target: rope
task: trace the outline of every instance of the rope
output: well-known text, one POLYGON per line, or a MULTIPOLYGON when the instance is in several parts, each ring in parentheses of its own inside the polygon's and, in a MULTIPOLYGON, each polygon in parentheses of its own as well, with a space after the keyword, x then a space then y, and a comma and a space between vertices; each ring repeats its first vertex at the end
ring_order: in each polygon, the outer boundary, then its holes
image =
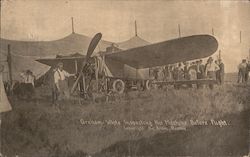
MULTIPOLYGON (((28 57, 31 58, 29 57, 34 58, 34 57, 37 58, 41 58, 41 56, 31 55, 26 55, 18 54, 18 52, 11 50, 11 53, 10 54, 14 56, 24 57, 28 57)), ((3 54, 5 56, 9 56, 5 53, 0 53, 3 54)))
POLYGON ((41 58, 41 56, 33 56, 23 55, 11 52, 11 55, 25 58, 41 58))

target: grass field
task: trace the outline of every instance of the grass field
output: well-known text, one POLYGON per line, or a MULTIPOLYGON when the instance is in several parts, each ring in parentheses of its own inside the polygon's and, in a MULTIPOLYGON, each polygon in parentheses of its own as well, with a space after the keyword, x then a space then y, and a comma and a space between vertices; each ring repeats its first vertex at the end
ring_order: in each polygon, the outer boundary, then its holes
POLYGON ((60 111, 52 107, 50 103, 50 97, 46 88, 42 87, 36 90, 36 99, 30 101, 18 100, 14 97, 9 98, 13 106, 13 111, 2 114, 2 126, 1 130, 2 150, 3 154, 12 155, 18 154, 21 157, 69 157, 84 156, 87 154, 94 156, 132 156, 139 155, 144 156, 148 155, 152 156, 161 155, 201 155, 205 153, 211 155, 239 155, 246 154, 247 149, 248 125, 249 118, 244 115, 249 115, 250 101, 250 87, 241 87, 227 84, 225 86, 217 87, 213 90, 205 89, 183 89, 179 90, 169 89, 161 89, 142 92, 134 91, 112 98, 112 101, 95 103, 90 101, 80 104, 76 100, 60 101, 60 111), (205 121, 210 121, 211 119, 218 120, 225 120, 230 126, 223 127, 215 126, 195 126, 188 123, 185 126, 186 130, 172 131, 161 130, 139 129, 147 124, 138 124, 135 128, 129 129, 125 128, 124 121, 128 121, 155 122, 153 121, 188 122, 191 120, 200 122, 205 121), (224 147, 220 150, 218 147, 224 147))

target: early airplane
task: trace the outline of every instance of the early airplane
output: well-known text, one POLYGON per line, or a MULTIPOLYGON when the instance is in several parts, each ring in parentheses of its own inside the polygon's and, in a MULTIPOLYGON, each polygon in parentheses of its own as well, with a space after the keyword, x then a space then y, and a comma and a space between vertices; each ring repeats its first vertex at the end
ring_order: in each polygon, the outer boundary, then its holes
POLYGON ((158 66, 162 66, 170 64, 208 57, 215 53, 218 47, 218 42, 213 36, 207 35, 194 35, 161 42, 144 46, 137 47, 125 50, 121 50, 113 45, 107 48, 106 52, 100 52, 94 55, 92 55, 102 36, 102 33, 97 33, 91 41, 86 55, 81 55, 57 58, 46 58, 36 60, 39 62, 53 67, 59 62, 64 62, 64 69, 70 73, 78 73, 78 77, 74 82, 71 89, 72 94, 78 89, 83 92, 84 95, 90 91, 90 82, 95 81, 97 91, 103 91, 107 92, 112 91, 119 93, 123 93, 127 89, 134 87, 138 89, 150 89, 153 78, 150 77, 150 68, 158 66))

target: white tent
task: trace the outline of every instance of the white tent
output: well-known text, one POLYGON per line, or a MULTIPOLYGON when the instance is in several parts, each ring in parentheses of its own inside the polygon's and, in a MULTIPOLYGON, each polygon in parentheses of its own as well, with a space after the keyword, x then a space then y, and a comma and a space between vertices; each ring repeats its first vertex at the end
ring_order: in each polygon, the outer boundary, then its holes
MULTIPOLYGON (((68 55, 74 53, 86 54, 89 44, 92 38, 82 35, 73 33, 63 38, 58 40, 50 41, 21 41, 2 39, 0 41, 1 48, 0 46, 1 64, 5 65, 5 70, 3 78, 5 80, 9 79, 7 59, 8 45, 10 45, 11 58, 12 66, 12 74, 13 80, 20 80, 19 74, 23 71, 28 69, 32 71, 37 78, 39 77, 48 71, 49 67, 43 64, 37 62, 34 60, 41 58, 55 56, 59 54, 62 55, 68 55)), ((107 47, 111 45, 111 43, 107 41, 101 40, 96 49, 95 52, 101 51, 105 51, 107 47)))

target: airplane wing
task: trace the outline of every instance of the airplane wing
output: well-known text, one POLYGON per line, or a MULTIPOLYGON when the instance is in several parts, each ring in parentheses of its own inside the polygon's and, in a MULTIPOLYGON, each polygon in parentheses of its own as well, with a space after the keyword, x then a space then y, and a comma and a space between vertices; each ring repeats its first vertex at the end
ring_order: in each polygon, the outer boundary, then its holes
POLYGON ((162 42, 144 46, 130 49, 122 51, 116 53, 106 54, 105 56, 108 60, 112 60, 120 62, 128 65, 138 69, 143 68, 148 68, 152 67, 165 65, 170 64, 202 58, 207 57, 215 53, 218 47, 218 43, 216 39, 212 36, 208 35, 195 35, 191 36, 185 37, 162 42))
MULTIPOLYGON (((76 61, 78 66, 81 65, 85 57, 67 57, 63 58, 47 58, 39 59, 35 60, 41 63, 52 67, 56 67, 56 65, 60 62, 62 62, 64 66, 64 70, 70 73, 75 73, 76 71, 75 72, 76 66, 76 61)), ((80 68, 79 66, 78 68, 80 68)))

